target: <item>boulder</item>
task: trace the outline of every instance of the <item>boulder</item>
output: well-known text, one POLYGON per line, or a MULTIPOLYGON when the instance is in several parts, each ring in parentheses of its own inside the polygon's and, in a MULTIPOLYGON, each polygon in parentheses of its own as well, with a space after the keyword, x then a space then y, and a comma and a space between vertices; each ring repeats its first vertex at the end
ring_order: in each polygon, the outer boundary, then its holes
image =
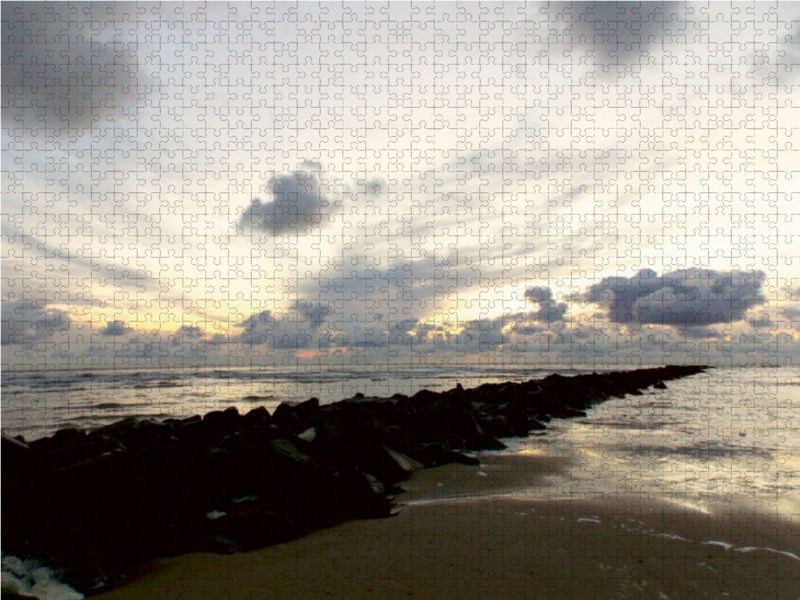
POLYGON ((276 409, 271 418, 271 423, 284 431, 291 433, 296 433, 302 429, 302 421, 300 417, 295 411, 293 406, 286 402, 282 402, 276 409))
POLYGON ((414 452, 414 456, 427 467, 433 467, 445 464, 445 455, 448 451, 444 444, 439 442, 422 443, 414 452))
POLYGON ((464 454, 459 452, 449 451, 445 453, 443 458, 444 462, 443 464, 456 463, 471 466, 478 466, 481 464, 479 459, 464 454))
POLYGON ((238 410, 234 405, 222 411, 218 410, 207 413, 203 418, 203 421, 208 424, 231 426, 237 424, 240 416, 238 410))
POLYGON ((28 446, 33 449, 44 450, 52 452, 57 452, 66 447, 85 440, 87 436, 87 432, 83 430, 75 428, 65 428, 57 431, 53 436, 46 438, 42 438, 34 441, 28 446))
POLYGON ((262 406, 253 409, 246 413, 242 419, 244 427, 251 428, 267 428, 270 424, 270 415, 267 409, 262 406))
POLYGON ((320 412, 320 404, 318 398, 312 398, 303 402, 299 403, 293 407, 294 412, 300 420, 301 429, 306 429, 311 425, 320 412))
POLYGON ((99 456, 105 453, 109 453, 118 450, 125 450, 126 448, 121 442, 108 435, 100 434, 101 435, 93 434, 79 442, 65 448, 54 454, 51 464, 55 468, 61 468, 80 463, 99 456))
POLYGON ((30 448, 27 444, 16 439, 3 432, 2 435, 1 449, 4 465, 6 469, 17 471, 21 469, 30 459, 31 455, 30 448))
POLYGON ((507 438, 516 436, 515 430, 510 425, 507 418, 502 415, 478 415, 479 425, 483 431, 497 438, 507 438))
POLYGON ((218 545, 217 537, 221 537, 233 542, 236 550, 241 551, 250 551, 267 545, 289 541, 297 537, 301 533, 303 525, 298 523, 289 515, 276 512, 267 508, 259 502, 244 502, 227 507, 223 514, 211 513, 211 519, 207 516, 205 526, 210 549, 216 549, 218 545))

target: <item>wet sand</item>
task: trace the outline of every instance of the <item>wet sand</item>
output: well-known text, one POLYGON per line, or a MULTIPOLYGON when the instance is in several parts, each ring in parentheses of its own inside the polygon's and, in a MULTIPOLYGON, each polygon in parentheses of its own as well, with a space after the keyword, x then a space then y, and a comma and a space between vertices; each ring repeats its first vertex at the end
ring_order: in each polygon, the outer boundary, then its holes
POLYGON ((565 459, 545 456, 488 455, 480 467, 453 465, 418 472, 402 486, 408 490, 396 499, 404 506, 395 518, 348 522, 294 541, 247 553, 224 555, 197 553, 154 561, 126 586, 94 597, 106 600, 170 598, 180 599, 335 598, 668 598, 760 598, 797 600, 800 596, 800 516, 739 514, 736 508, 721 508, 717 515, 631 498, 567 499, 561 475, 569 466, 565 459))

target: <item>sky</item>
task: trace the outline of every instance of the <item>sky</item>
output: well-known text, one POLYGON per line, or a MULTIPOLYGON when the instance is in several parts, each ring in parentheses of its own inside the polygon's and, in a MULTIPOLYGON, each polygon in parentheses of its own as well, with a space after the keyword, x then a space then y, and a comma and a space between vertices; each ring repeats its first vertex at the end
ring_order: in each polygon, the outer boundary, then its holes
POLYGON ((280 366, 418 364, 796 364, 800 359, 800 208, 800 4, 775 2, 371 3, 2 3, 2 360, 6 369, 198 366, 280 366))

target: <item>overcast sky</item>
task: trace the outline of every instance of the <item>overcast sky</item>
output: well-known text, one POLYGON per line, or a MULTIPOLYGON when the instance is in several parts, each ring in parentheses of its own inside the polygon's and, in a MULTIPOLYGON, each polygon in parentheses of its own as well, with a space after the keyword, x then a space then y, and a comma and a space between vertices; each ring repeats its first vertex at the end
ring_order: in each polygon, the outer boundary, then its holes
POLYGON ((799 362, 800 354, 800 128, 800 4, 794 3, 185 3, 2 3, 2 359, 6 367, 90 366, 434 363, 799 362))

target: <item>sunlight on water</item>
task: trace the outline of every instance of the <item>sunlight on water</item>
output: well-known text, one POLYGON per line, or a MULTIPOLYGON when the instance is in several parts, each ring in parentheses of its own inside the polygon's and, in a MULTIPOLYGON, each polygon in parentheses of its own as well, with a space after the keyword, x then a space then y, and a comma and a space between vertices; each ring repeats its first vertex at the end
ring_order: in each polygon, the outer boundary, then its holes
POLYGON ((572 468, 567 478, 547 492, 559 498, 588 498, 639 497, 698 512, 716 514, 745 510, 762 514, 800 514, 800 401, 797 396, 800 368, 784 368, 779 370, 717 369, 696 377, 670 382, 667 391, 651 390, 642 395, 610 400, 589 410, 586 418, 551 421, 545 435, 510 442, 508 452, 569 458, 572 468))

